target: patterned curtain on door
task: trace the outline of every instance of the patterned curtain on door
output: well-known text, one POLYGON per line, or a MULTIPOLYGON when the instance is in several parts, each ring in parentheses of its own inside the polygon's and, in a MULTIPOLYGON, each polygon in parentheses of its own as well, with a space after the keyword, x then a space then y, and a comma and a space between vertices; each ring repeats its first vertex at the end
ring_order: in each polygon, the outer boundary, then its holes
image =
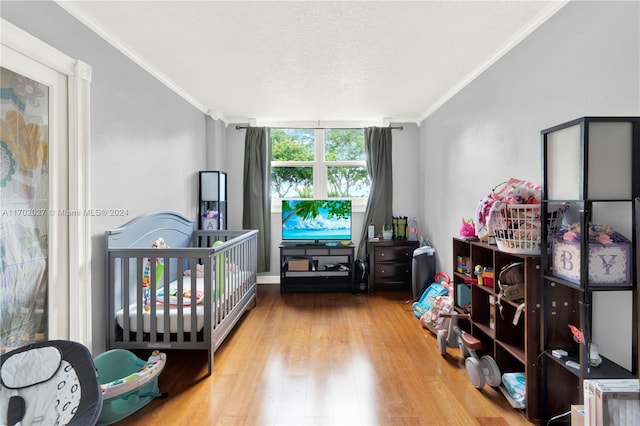
POLYGON ((47 272, 48 261, 49 209, 49 146, 48 142, 49 114, 49 90, 47 86, 4 68, 0 68, 0 268, 0 354, 31 342, 48 339, 47 300, 48 279, 47 272))

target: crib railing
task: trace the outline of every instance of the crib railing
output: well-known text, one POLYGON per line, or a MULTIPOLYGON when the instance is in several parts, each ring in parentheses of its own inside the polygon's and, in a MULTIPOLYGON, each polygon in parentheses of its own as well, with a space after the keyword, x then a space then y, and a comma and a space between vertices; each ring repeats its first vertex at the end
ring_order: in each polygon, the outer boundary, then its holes
POLYGON ((193 244, 198 247, 212 247, 216 241, 224 242, 215 248, 211 256, 215 272, 215 293, 213 298, 217 303, 213 310, 212 326, 215 330, 235 308, 252 285, 256 283, 257 277, 257 230, 219 230, 215 231, 194 231, 193 236, 193 244))

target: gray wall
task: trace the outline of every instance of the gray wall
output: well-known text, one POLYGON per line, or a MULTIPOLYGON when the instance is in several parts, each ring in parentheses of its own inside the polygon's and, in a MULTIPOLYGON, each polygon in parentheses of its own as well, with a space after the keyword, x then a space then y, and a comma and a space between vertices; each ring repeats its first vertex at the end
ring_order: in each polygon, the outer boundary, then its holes
POLYGON ((638 2, 571 2, 450 100, 420 124, 421 185, 423 198, 420 223, 438 251, 439 269, 452 270, 451 237, 457 234, 462 217, 473 217, 479 200, 497 185, 511 177, 529 180, 541 184, 541 130, 582 116, 595 115, 640 115, 640 14, 638 2))
MULTIPOLYGON (((453 267, 451 237, 457 235, 461 217, 473 217, 479 200, 490 192, 493 187, 511 177, 529 180, 541 184, 541 130, 582 116, 595 115, 640 115, 640 2, 571 2, 438 110, 421 123, 420 132, 422 167, 420 177, 423 196, 421 220, 438 253, 438 270, 451 271, 453 267)), ((614 333, 607 332, 608 321, 604 320, 595 326, 593 338, 603 341, 614 333)), ((610 308, 612 312, 621 307, 619 298, 610 308)), ((606 344, 601 344, 603 353, 607 354, 606 344)))
POLYGON ((206 128, 204 115, 79 22, 53 2, 23 2, 3 1, 0 13, 2 17, 69 56, 84 61, 92 67, 91 95, 90 200, 92 208, 123 209, 128 211, 128 217, 94 217, 91 224, 92 242, 91 256, 93 305, 93 354, 104 351, 105 329, 104 299, 105 295, 103 234, 105 230, 120 226, 144 212, 156 210, 171 210, 195 218, 197 199, 197 171, 205 168, 206 150, 205 146, 206 128))

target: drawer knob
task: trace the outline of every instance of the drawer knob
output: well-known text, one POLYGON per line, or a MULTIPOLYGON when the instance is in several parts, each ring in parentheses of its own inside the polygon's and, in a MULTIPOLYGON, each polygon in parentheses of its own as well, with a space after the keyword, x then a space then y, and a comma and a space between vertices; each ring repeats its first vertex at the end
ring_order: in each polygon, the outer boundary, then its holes
POLYGON ((385 255, 385 253, 381 253, 381 257, 384 257, 385 255))

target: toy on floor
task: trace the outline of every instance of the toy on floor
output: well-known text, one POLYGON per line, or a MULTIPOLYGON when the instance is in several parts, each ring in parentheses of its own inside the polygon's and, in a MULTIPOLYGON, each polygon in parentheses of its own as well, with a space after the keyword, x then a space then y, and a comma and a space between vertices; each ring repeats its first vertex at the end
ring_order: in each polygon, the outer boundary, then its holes
POLYGON ((451 300, 449 296, 450 290, 450 278, 445 272, 439 272, 434 276, 434 282, 424 292, 418 301, 413 304, 413 309, 414 313, 420 320, 422 326, 435 334, 437 330, 445 326, 444 319, 439 316, 440 312, 449 312, 451 308, 451 300))
POLYGON ((449 325, 447 329, 440 329, 437 333, 437 342, 440 353, 444 356, 447 351, 447 347, 459 347, 465 360, 465 365, 468 377, 476 389, 482 389, 486 383, 493 387, 498 387, 501 383, 501 375, 499 367, 493 358, 487 354, 479 357, 476 351, 482 348, 482 342, 470 334, 459 328, 458 321, 461 318, 469 318, 468 314, 460 314, 454 310, 450 313, 443 313, 440 315, 449 319, 449 325))
POLYGON ((100 383, 102 394, 103 405, 97 425, 105 425, 117 422, 134 413, 156 398, 167 396, 159 392, 158 377, 166 364, 166 354, 155 350, 146 362, 131 352, 123 349, 113 349, 97 356, 94 360, 100 383))

